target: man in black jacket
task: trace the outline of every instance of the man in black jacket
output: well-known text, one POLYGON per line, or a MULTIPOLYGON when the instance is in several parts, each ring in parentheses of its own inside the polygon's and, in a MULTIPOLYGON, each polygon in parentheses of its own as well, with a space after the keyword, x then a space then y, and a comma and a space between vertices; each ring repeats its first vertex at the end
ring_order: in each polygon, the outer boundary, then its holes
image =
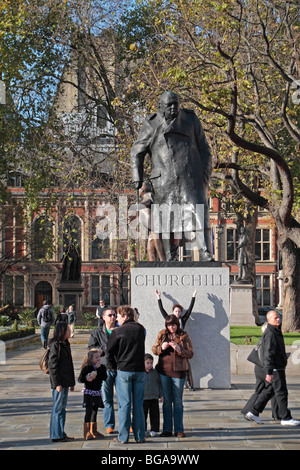
POLYGON ((133 418, 132 423, 134 435, 136 442, 144 442, 145 432, 145 421, 143 409, 145 374, 144 358, 145 350, 145 328, 139 323, 134 321, 134 310, 128 306, 122 306, 117 309, 117 319, 119 326, 112 332, 107 344, 107 367, 113 369, 117 369, 116 389, 118 400, 119 434, 115 441, 122 443, 128 442, 131 422, 130 421, 131 404, 132 404, 133 418))
POLYGON ((114 401, 113 403, 114 388, 116 377, 116 370, 109 367, 107 363, 105 354, 108 340, 112 332, 116 326, 116 313, 114 308, 110 307, 106 307, 102 313, 103 325, 92 332, 90 338, 88 346, 89 349, 96 348, 100 349, 103 363, 106 367, 107 371, 107 378, 103 381, 102 388, 102 397, 104 405, 103 413, 104 421, 104 425, 106 430, 106 434, 110 434, 114 432, 115 424, 114 401))
POLYGON ((281 417, 281 425, 296 426, 300 425, 300 421, 293 419, 290 410, 287 408, 288 404, 288 394, 285 370, 287 363, 287 358, 283 336, 281 330, 281 322, 280 317, 276 311, 268 311, 267 318, 268 325, 262 340, 262 348, 263 366, 266 373, 265 377, 266 385, 257 398, 251 410, 244 416, 248 419, 256 422, 262 424, 259 415, 264 409, 268 401, 275 395, 278 405, 279 416, 281 417))

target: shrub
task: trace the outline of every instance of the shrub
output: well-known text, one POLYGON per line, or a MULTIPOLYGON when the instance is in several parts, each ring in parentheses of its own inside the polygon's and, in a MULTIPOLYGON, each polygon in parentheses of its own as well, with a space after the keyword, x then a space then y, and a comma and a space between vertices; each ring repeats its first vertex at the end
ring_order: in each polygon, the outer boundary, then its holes
POLYGON ((11 320, 9 316, 5 315, 0 315, 0 326, 8 326, 11 322, 11 320))
POLYGON ((86 312, 82 314, 85 322, 88 327, 90 327, 94 324, 96 323, 97 319, 95 315, 95 313, 91 312, 86 312))
POLYGON ((5 341, 11 340, 12 339, 24 337, 35 334, 35 328, 33 327, 23 328, 17 330, 11 329, 10 331, 0 332, 0 340, 5 341))
POLYGON ((33 322, 35 317, 35 309, 32 309, 29 308, 22 310, 18 315, 21 322, 21 323, 27 326, 33 326, 33 322))

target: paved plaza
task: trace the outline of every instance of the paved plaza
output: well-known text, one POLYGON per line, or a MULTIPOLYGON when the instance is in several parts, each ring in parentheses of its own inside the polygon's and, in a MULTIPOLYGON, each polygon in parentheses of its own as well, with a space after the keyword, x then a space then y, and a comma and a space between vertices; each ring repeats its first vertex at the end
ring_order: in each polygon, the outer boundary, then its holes
MULTIPOLYGON (((162 453, 169 451, 178 453, 182 451, 221 450, 300 450, 300 427, 283 427, 280 423, 272 420, 270 407, 267 407, 261 416, 265 424, 261 425, 245 420, 240 411, 254 390, 254 375, 232 375, 230 390, 208 390, 184 391, 184 423, 186 438, 175 438, 147 437, 144 444, 136 444, 132 435, 128 444, 118 445, 112 442, 117 433, 101 440, 85 441, 83 437, 83 428, 84 410, 82 406, 82 385, 77 382, 74 392, 70 392, 69 396, 65 429, 68 435, 76 437, 74 441, 67 443, 53 443, 49 438, 49 425, 52 401, 49 379, 39 368, 39 360, 44 350, 38 340, 6 352, 5 364, 0 365, 0 450, 83 450, 130 451, 141 450, 162 453)), ((88 335, 81 330, 70 340, 75 370, 76 380, 87 349, 88 335)), ((300 376, 288 377, 289 399, 289 407, 294 418, 300 418, 300 376)), ((102 410, 98 412, 98 430, 104 432, 102 410)))

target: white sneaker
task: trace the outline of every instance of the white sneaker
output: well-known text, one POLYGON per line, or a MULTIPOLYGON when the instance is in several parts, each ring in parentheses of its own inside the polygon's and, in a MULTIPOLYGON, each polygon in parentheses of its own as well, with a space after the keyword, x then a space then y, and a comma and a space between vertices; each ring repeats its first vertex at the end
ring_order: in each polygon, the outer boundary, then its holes
POLYGON ((263 422, 260 418, 249 411, 245 416, 246 419, 254 421, 259 424, 263 424, 263 422))
POLYGON ((286 426, 298 426, 300 425, 300 421, 298 420, 296 420, 292 418, 288 420, 281 420, 281 425, 286 426))
POLYGON ((150 431, 150 435, 151 437, 155 437, 157 433, 154 431, 150 431))

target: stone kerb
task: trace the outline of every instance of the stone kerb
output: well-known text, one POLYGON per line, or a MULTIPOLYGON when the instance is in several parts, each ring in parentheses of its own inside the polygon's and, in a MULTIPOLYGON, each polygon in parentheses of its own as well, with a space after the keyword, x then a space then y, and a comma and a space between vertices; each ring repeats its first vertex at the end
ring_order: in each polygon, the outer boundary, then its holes
POLYGON ((195 388, 230 388, 231 379, 230 374, 230 336, 229 313, 229 269, 222 267, 221 263, 184 263, 184 268, 182 263, 140 263, 138 267, 131 269, 131 305, 139 310, 140 316, 139 321, 146 329, 146 352, 152 353, 152 347, 160 330, 165 327, 165 321, 159 310, 155 290, 158 289, 161 293, 162 303, 167 313, 171 314, 173 304, 177 303, 183 306, 184 311, 188 309, 193 293, 197 289, 196 301, 191 315, 185 327, 192 340, 194 352, 194 356, 190 361, 195 388))

